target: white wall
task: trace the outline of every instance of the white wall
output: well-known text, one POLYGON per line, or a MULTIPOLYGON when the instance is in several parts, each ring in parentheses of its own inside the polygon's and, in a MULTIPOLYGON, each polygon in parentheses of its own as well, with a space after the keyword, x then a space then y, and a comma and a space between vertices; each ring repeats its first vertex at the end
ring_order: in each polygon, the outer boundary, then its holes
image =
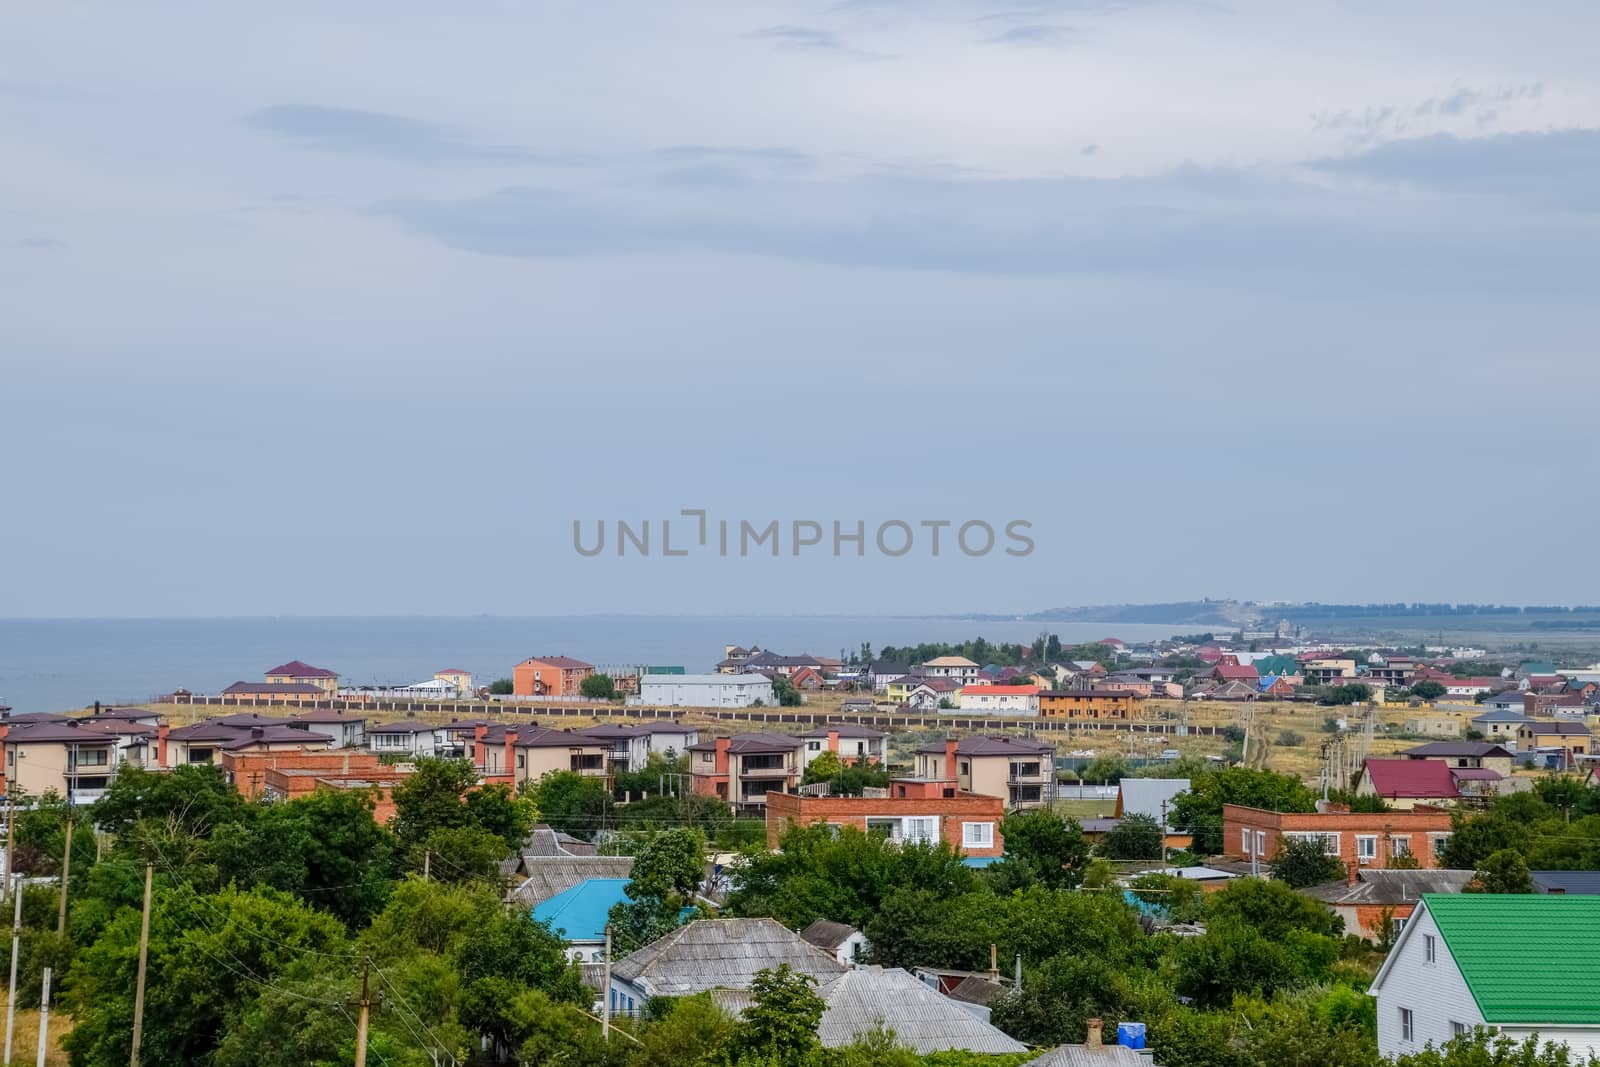
POLYGON ((680 676, 647 676, 641 684, 640 703, 649 705, 693 707, 750 707, 758 700, 768 707, 774 705, 776 700, 771 683, 763 678, 753 683, 747 676, 725 676, 716 681, 685 680, 680 676))
POLYGON ((1377 991, 1377 1023, 1379 1052, 1386 1057, 1421 1051, 1426 1044, 1442 1045, 1454 1036, 1451 1021, 1463 1023, 1469 1027, 1485 1025, 1473 996, 1425 907, 1419 905, 1396 948, 1381 987, 1377 991), (1412 1010, 1414 1025, 1412 1041, 1401 1041, 1401 1007, 1412 1010), (1436 963, 1425 962, 1425 934, 1436 938, 1436 963))

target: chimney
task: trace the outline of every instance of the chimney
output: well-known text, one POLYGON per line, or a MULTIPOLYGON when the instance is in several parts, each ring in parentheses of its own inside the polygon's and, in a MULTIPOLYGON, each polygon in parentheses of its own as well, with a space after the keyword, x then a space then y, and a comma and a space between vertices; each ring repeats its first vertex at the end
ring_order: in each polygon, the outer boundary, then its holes
POLYGON ((730 760, 731 737, 716 737, 715 742, 715 761, 714 774, 729 774, 730 760))
POLYGON ((487 725, 482 723, 474 724, 473 733, 473 752, 472 757, 477 769, 481 772, 486 769, 487 761, 485 746, 484 742, 488 731, 487 725))
POLYGON ((1352 861, 1347 864, 1347 884, 1354 887, 1359 881, 1359 865, 1358 861, 1352 861))
POLYGON ((1087 1022, 1087 1031, 1085 1045, 1089 1051, 1099 1051, 1102 1047, 1103 1020, 1099 1018, 1089 1018, 1087 1022))
POLYGON ((944 776, 947 781, 958 781, 957 766, 957 758, 958 740, 948 737, 945 741, 945 759, 944 776))
POLYGON ((998 982, 999 976, 997 961, 997 945, 994 943, 990 943, 990 952, 989 981, 998 982))
POLYGON ((252 726, 250 729, 252 739, 261 739, 264 735, 264 728, 260 726, 252 726))
POLYGON ((840 736, 837 729, 830 729, 827 733, 827 750, 836 754, 839 752, 839 742, 840 736))
POLYGON ((515 783, 515 771, 514 748, 519 735, 517 730, 508 728, 505 733, 504 748, 504 773, 511 775, 515 783))
POLYGON ((169 724, 162 722, 157 725, 157 766, 165 769, 168 765, 168 737, 170 730, 169 724))

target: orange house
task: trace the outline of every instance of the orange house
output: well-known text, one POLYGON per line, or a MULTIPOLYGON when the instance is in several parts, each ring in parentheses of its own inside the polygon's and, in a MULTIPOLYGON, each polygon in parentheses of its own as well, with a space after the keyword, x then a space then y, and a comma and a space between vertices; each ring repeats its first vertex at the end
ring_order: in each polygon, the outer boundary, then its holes
POLYGON ((594 666, 566 656, 532 657, 516 665, 513 672, 513 694, 524 696, 567 697, 581 697, 580 687, 583 680, 594 673, 594 666))
POLYGON ((1039 694, 1040 716, 1048 718, 1127 721, 1138 717, 1143 695, 1133 691, 1102 688, 1047 690, 1039 694))

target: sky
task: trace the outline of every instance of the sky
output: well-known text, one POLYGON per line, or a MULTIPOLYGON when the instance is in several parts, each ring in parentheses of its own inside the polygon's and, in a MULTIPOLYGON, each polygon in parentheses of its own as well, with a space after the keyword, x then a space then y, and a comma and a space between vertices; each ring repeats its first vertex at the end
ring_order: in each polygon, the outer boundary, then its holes
POLYGON ((1600 313, 1600 9, 1589 3, 1163 0, 751 0, 694 3, 97 3, 33 0, 9 8, 0 62, 0 616, 949 613, 1199 598, 1592 602, 1600 313), (661 521, 681 547, 688 510, 781 531, 780 552, 662 554, 661 521), (965 522, 1027 522, 1027 554, 953 552, 950 533, 965 522), (616 521, 653 525, 652 553, 616 555, 616 521), (866 529, 865 553, 830 551, 832 522, 866 529), (914 541, 903 555, 879 551, 874 531, 898 520, 914 541), (823 545, 792 550, 793 522, 820 524, 823 545), (937 556, 923 522, 950 521, 937 556))

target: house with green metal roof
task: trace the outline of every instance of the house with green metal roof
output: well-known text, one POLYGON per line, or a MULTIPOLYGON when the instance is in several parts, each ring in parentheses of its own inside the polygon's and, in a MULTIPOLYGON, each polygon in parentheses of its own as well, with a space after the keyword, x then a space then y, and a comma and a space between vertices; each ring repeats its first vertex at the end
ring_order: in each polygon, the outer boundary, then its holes
POLYGON ((1491 1027, 1519 1041, 1537 1033, 1541 1043, 1564 1043, 1579 1063, 1600 1050, 1600 897, 1555 895, 1425 894, 1368 991, 1377 999, 1378 1049, 1386 1058, 1419 1051, 1430 1043, 1438 1046, 1479 1026, 1491 1027))

